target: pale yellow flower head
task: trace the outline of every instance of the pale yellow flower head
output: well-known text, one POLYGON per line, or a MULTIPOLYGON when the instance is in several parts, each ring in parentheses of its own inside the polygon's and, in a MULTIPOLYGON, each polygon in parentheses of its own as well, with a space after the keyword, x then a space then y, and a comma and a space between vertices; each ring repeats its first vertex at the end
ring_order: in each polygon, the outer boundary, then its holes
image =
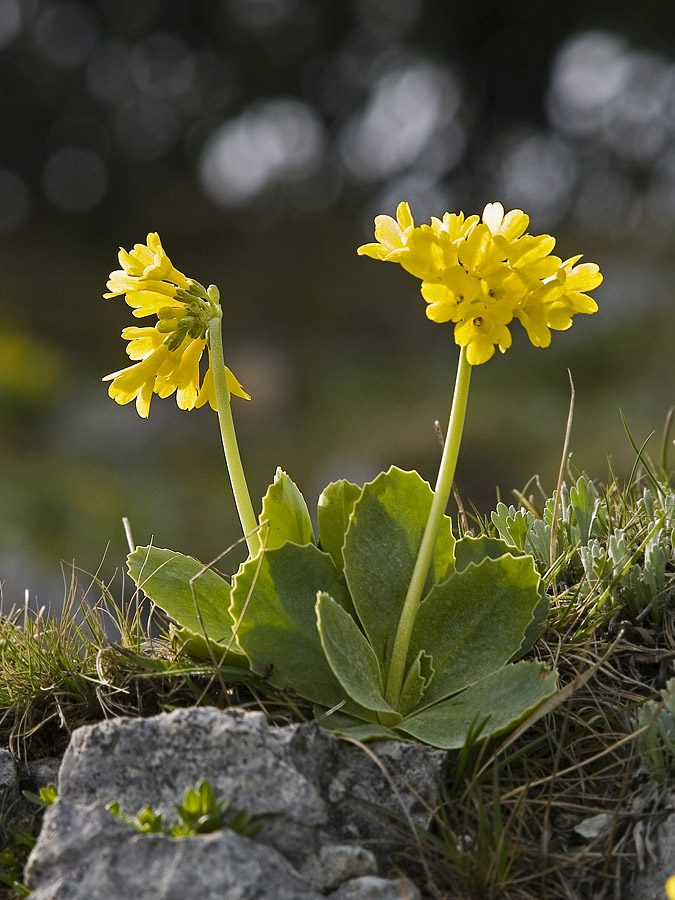
MULTIPOLYGON (((218 291, 211 285, 208 290, 176 269, 166 254, 156 233, 150 233, 145 244, 136 244, 130 252, 120 249, 119 258, 122 269, 111 273, 105 299, 123 294, 135 317, 157 316, 155 326, 129 326, 122 331, 122 337, 128 341, 127 354, 136 364, 106 376, 103 380, 110 381, 109 395, 122 405, 135 400, 138 414, 147 418, 153 394, 166 398, 174 393, 180 409, 191 409, 208 403, 216 411, 217 406, 210 360, 205 374, 201 375, 200 364, 204 350, 208 345, 208 322, 222 317, 218 291)), ((231 394, 247 399, 251 399, 232 372, 226 368, 227 386, 231 394)))
POLYGON ((597 303, 586 293, 599 285, 603 278, 595 263, 578 264, 579 256, 563 261, 552 253, 556 240, 548 235, 533 236, 527 233, 530 218, 518 208, 506 213, 500 203, 487 204, 481 217, 446 213, 442 219, 432 218, 429 225, 416 226, 407 203, 400 203, 395 219, 381 214, 375 220, 375 242, 358 247, 357 253, 374 258, 397 263, 420 280, 428 318, 437 323, 453 322, 455 343, 466 348, 468 361, 473 365, 482 364, 492 357, 497 346, 504 353, 511 345, 510 324, 514 318, 520 321, 534 346, 548 347, 552 330, 565 330, 571 326, 573 314, 597 312, 597 303))

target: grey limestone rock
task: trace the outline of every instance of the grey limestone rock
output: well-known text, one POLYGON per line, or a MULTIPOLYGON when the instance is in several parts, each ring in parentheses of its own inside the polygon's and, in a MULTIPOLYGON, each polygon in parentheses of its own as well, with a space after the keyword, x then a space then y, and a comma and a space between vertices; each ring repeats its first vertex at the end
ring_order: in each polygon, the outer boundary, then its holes
POLYGON ((0 811, 5 812, 6 806, 10 804, 18 798, 19 794, 19 766, 13 755, 8 750, 0 750, 0 811))
POLYGON ((408 879, 387 879, 374 876, 364 876, 348 881, 330 895, 332 900, 419 900, 420 893, 416 886, 408 879))
POLYGON ((321 895, 296 873, 286 859, 271 847, 255 848, 249 840, 227 829, 210 834, 177 840, 159 834, 141 835, 102 808, 58 801, 47 813, 43 827, 46 840, 42 841, 43 851, 32 856, 28 877, 29 883, 35 885, 31 900, 121 900, 125 898, 142 897, 146 900, 260 900, 267 897, 282 900, 320 900, 321 895))
POLYGON ((346 900, 417 900, 412 883, 388 877, 392 837, 392 815, 398 817, 398 829, 427 824, 444 755, 412 744, 382 741, 365 749, 337 739, 313 723, 278 728, 269 725, 263 714, 195 708, 143 719, 115 719, 75 731, 59 772, 59 799, 47 812, 40 837, 27 866, 26 878, 36 900, 110 900, 131 895, 160 900, 195 897, 225 900, 312 898, 327 895, 346 900), (265 825, 254 841, 227 830, 178 840, 161 835, 141 835, 104 808, 111 801, 132 817, 146 804, 172 821, 175 804, 204 778, 209 780, 217 797, 231 799, 233 808, 243 809, 265 825))
POLYGON ((351 844, 327 844, 320 848, 319 855, 306 861, 301 870, 303 877, 324 890, 330 891, 346 881, 361 876, 376 874, 378 870, 376 858, 371 852, 360 846, 351 844))
POLYGON ((8 827, 16 823, 18 812, 17 808, 21 801, 19 783, 19 767, 16 760, 10 752, 5 750, 0 750, 0 848, 7 837, 8 827))

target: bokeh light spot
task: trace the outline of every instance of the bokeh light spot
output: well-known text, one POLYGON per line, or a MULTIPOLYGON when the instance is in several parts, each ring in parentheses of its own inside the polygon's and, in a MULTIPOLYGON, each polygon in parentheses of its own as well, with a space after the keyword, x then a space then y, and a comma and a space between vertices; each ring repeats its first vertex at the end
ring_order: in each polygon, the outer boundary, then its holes
POLYGON ((584 135, 596 131, 605 109, 623 90, 627 82, 629 71, 626 41, 620 37, 606 32, 594 31, 574 35, 560 50, 554 63, 547 99, 549 114, 554 123, 563 130, 573 134, 584 135))
POLYGON ((494 196, 499 196, 508 207, 518 207, 528 211, 531 216, 536 216, 541 227, 549 227, 557 222, 565 211, 577 174, 577 163, 573 150, 560 139, 549 134, 537 132, 525 132, 506 138, 496 154, 497 188, 494 196))
POLYGON ((22 23, 22 13, 18 0, 0 0, 0 49, 8 46, 18 35, 21 29, 22 23))
MULTIPOLYGON (((460 87, 449 71, 429 61, 416 61, 396 66, 388 70, 375 81, 367 105, 347 122, 340 139, 340 146, 345 166, 359 180, 377 180, 386 178, 411 166, 427 151, 437 130, 456 115, 461 99, 460 87)), ((449 152, 444 158, 444 168, 449 169, 457 162, 456 155, 449 152)))
POLYGON ((48 160, 43 173, 43 186, 50 201, 57 207, 65 212, 74 213, 84 212, 94 207, 105 195, 108 183, 108 171, 103 159, 91 149, 75 146, 67 146, 53 154, 48 160))
POLYGON ((240 25, 253 30, 264 29, 280 24, 293 13, 297 5, 297 0, 227 0, 227 10, 232 19, 240 25))
POLYGON ((114 125, 115 137, 120 147, 131 157, 140 162, 151 162, 163 156, 177 140, 179 128, 178 117, 172 105, 162 100, 139 97, 127 101, 116 110, 114 125))
POLYGON ((168 100, 182 98, 190 94, 194 89, 195 77, 195 67, 192 55, 186 44, 177 36, 166 33, 156 33, 141 41, 133 50, 129 63, 131 75, 137 87, 146 94, 168 100))
POLYGON ((127 42, 116 38, 112 38, 98 44, 88 64, 85 75, 88 90, 95 98, 110 103, 118 103, 128 95, 130 88, 129 59, 132 51, 127 42))
POLYGON ((199 163, 199 170, 202 186, 208 197, 225 206, 236 207, 250 202, 269 189, 286 180, 309 178, 314 174, 322 159, 324 142, 324 131, 322 123, 310 106, 295 98, 279 98, 250 106, 237 118, 226 122, 212 134, 205 144, 199 163))
POLYGON ((36 21, 33 30, 33 35, 36 45, 45 58, 55 65, 67 68, 74 68, 86 62, 91 54, 98 39, 99 31, 98 24, 93 14, 85 5, 72 0, 48 6, 36 21))

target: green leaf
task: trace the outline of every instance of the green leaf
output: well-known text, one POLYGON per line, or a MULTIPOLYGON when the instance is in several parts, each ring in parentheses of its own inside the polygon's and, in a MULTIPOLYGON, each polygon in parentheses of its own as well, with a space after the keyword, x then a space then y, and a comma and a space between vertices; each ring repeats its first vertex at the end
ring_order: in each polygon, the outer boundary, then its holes
POLYGON ((185 627, 172 624, 169 630, 169 636, 174 649, 196 660, 212 661, 214 657, 224 677, 230 680, 241 681, 250 676, 248 661, 244 653, 233 643, 229 650, 227 644, 222 644, 209 640, 185 627))
POLYGON ((314 712, 316 720, 327 730, 340 736, 350 737, 363 742, 378 740, 408 740, 399 733, 390 728, 375 722, 365 722, 361 719, 338 711, 327 714, 327 710, 320 707, 315 707, 314 712))
MULTIPOLYGON (((345 576, 360 622, 379 660, 384 678, 388 672, 391 651, 405 598, 432 503, 433 491, 417 472, 406 472, 393 467, 364 486, 361 496, 355 504, 344 546, 345 576)), ((444 517, 442 522, 424 592, 451 572, 454 565, 452 532, 450 518, 444 517)))
MULTIPOLYGON (((485 558, 498 559, 507 554, 517 557, 524 557, 531 558, 527 552, 510 545, 505 541, 485 536, 474 537, 468 535, 455 543, 456 570, 460 571, 465 569, 470 562, 479 563, 485 558)), ((533 612, 533 617, 525 632, 522 643, 512 659, 522 656, 532 648, 542 632, 544 627, 549 608, 549 600, 545 592, 543 584, 540 580, 538 584, 539 601, 533 612)))
POLYGON ((577 483, 570 488, 570 499, 577 523, 581 546, 587 545, 589 539, 596 509, 599 504, 597 493, 591 481, 580 475, 577 483))
POLYGON ((269 487, 262 501, 262 510, 259 520, 261 524, 261 540, 265 548, 270 550, 280 546, 289 541, 300 545, 313 543, 314 537, 310 516, 305 500, 296 485, 281 468, 277 468, 274 481, 269 487), (262 524, 266 522, 267 528, 262 524))
POLYGON ((413 630, 408 658, 410 664, 423 649, 432 656, 435 673, 422 699, 425 705, 443 699, 477 681, 502 666, 518 652, 535 609, 540 601, 539 578, 530 557, 506 554, 498 559, 485 558, 478 565, 471 563, 462 571, 456 572, 443 582, 435 586, 420 605, 413 630))
POLYGON ((486 536, 476 536, 466 535, 455 543, 455 567, 457 571, 462 571, 467 568, 470 563, 479 564, 486 558, 497 559, 509 554, 515 557, 530 556, 526 552, 517 548, 503 540, 486 536))
POLYGON ((524 550, 530 519, 533 518, 532 513, 524 510, 516 510, 514 506, 507 507, 504 503, 500 502, 491 514, 491 520, 504 540, 521 551, 524 550))
POLYGON ((361 495, 362 489, 358 486, 345 480, 339 480, 328 485, 321 494, 318 501, 318 518, 319 540, 321 548, 331 555, 336 569, 340 574, 344 572, 344 564, 342 551, 351 514, 355 504, 361 495))
POLYGON ((404 719, 396 728, 423 742, 442 749, 457 749, 463 746, 468 734, 476 722, 485 722, 480 734, 480 739, 493 736, 514 727, 543 701, 555 693, 557 685, 557 672, 536 661, 522 661, 496 670, 457 695, 404 719))
POLYGON ((399 705, 399 711, 404 715, 419 706, 425 691, 434 674, 433 662, 431 656, 421 649, 412 665, 408 669, 400 694, 399 705))
POLYGON ((359 704, 367 709, 384 713, 393 714, 395 722, 401 718, 384 699, 382 678, 377 658, 355 621, 330 595, 319 591, 316 603, 317 626, 323 650, 333 673, 349 696, 359 704))
POLYGON ((291 690, 308 699, 330 708, 345 699, 345 692, 333 673, 325 657, 317 629, 315 607, 317 592, 322 591, 338 597, 342 589, 336 581, 331 557, 312 544, 299 545, 289 542, 246 561, 238 571, 233 581, 231 613, 234 619, 238 642, 248 656, 252 670, 279 688, 291 690))
POLYGON ((233 642, 231 617, 229 612, 231 588, 229 583, 212 569, 192 558, 167 549, 146 546, 138 548, 127 557, 128 572, 139 588, 173 619, 194 635, 202 636, 224 647, 233 642))

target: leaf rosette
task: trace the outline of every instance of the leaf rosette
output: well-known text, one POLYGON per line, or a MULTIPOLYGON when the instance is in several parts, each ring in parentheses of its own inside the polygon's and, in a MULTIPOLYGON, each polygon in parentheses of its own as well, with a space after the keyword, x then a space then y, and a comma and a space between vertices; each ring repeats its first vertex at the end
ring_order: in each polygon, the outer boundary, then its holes
POLYGON ((191 654, 214 654, 235 678, 251 673, 313 702, 325 728, 364 740, 383 738, 411 739, 444 749, 461 748, 469 736, 491 737, 514 727, 556 690, 557 673, 536 660, 522 660, 542 629, 548 605, 532 557, 499 539, 466 536, 455 542, 449 517, 443 517, 412 632, 402 685, 395 701, 385 699, 393 646, 405 599, 433 499, 431 487, 416 473, 393 467, 362 487, 343 481, 331 483, 319 497, 317 541, 307 506, 295 483, 280 469, 264 498, 260 520, 261 551, 244 562, 231 582, 189 557, 152 547, 138 547, 129 557, 129 571, 138 586, 180 626, 177 632, 191 654))

